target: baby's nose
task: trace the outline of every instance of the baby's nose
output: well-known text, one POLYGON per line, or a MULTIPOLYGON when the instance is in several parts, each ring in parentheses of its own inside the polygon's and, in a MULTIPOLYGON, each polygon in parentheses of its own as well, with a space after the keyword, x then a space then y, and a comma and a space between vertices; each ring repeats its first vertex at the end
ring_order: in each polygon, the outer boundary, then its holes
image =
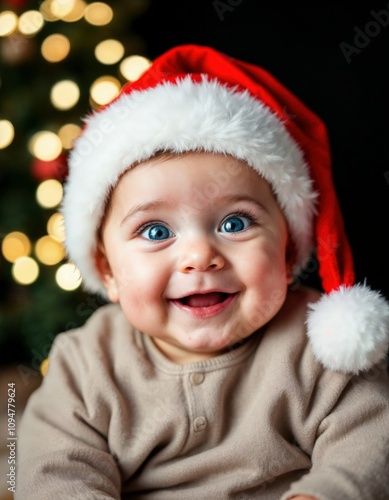
POLYGON ((178 263, 179 271, 183 273, 187 273, 193 271, 215 271, 223 268, 225 264, 225 261, 222 255, 212 243, 205 239, 188 242, 182 250, 182 257, 180 258, 178 263))

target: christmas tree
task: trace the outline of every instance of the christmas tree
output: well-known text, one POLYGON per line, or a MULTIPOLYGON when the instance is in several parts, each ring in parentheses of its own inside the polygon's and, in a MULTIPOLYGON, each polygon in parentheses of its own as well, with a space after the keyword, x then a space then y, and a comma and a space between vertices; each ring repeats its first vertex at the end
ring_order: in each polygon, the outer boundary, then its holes
POLYGON ((80 276, 75 266, 67 261, 64 248, 64 230, 60 209, 64 181, 66 177, 66 158, 74 140, 81 133, 82 119, 88 110, 95 109, 111 100, 126 82, 137 78, 149 65, 143 39, 132 30, 132 22, 149 7, 147 2, 140 0, 86 3, 82 0, 46 0, 42 2, 21 0, 8 0, 0 3, 0 55, 1 73, 0 90, 0 305, 0 363, 20 362, 37 369, 47 354, 53 340, 58 333, 83 324, 90 314, 103 303, 103 298, 90 296, 82 291, 80 276))

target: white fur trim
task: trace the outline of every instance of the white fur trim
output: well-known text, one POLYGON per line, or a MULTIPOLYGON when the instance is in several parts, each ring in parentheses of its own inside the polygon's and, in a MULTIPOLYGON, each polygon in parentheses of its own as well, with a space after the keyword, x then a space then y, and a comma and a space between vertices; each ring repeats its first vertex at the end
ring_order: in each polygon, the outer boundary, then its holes
POLYGON ((292 139, 279 119, 269 108, 246 92, 235 91, 204 77, 201 83, 194 83, 189 76, 174 83, 164 83, 144 91, 135 91, 128 95, 124 94, 108 107, 86 119, 86 129, 76 143, 70 157, 69 166, 70 170, 63 203, 63 212, 65 220, 66 244, 69 257, 81 271, 84 287, 94 292, 104 292, 103 287, 95 267, 93 256, 96 242, 96 232, 102 217, 107 195, 111 187, 115 185, 120 175, 134 163, 150 158, 158 150, 170 150, 176 152, 184 152, 194 150, 229 154, 246 162, 257 171, 271 184, 286 218, 297 249, 296 272, 306 263, 313 248, 313 219, 317 194, 313 190, 308 168, 299 148, 292 139))
POLYGON ((389 305, 382 296, 365 285, 356 285, 352 287, 343 286, 327 295, 323 295, 319 301, 310 305, 310 310, 307 321, 308 333, 315 356, 328 369, 341 372, 356 373, 367 370, 384 359, 388 352, 389 346, 389 305))

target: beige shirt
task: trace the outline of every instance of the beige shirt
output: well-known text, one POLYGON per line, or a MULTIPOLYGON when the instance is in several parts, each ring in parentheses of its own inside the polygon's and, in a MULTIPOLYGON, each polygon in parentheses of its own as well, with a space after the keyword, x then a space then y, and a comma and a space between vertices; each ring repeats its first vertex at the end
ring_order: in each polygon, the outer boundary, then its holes
POLYGON ((321 500, 389 500, 389 385, 386 365, 379 366, 359 377, 327 371, 314 359, 306 337, 304 325, 307 303, 317 300, 317 292, 301 289, 290 293, 281 311, 265 328, 231 351, 215 358, 187 365, 177 365, 166 359, 148 337, 129 326, 118 305, 106 305, 97 310, 82 328, 57 336, 51 354, 48 372, 41 386, 30 399, 19 429, 16 500, 67 500, 138 499, 179 500, 240 499, 286 500, 294 494, 312 495, 321 500))

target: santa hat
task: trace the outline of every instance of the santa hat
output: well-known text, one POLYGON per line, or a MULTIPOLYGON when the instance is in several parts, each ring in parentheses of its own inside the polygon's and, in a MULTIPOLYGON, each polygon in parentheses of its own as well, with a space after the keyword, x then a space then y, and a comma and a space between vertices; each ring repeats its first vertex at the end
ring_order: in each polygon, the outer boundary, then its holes
POLYGON ((332 178, 330 150, 325 126, 320 119, 278 81, 262 68, 233 58, 208 47, 187 45, 174 48, 157 58, 146 72, 136 81, 124 86, 119 96, 110 104, 86 118, 83 133, 76 142, 69 159, 69 174, 65 188, 63 207, 68 255, 81 271, 85 288, 90 291, 104 293, 104 288, 96 268, 94 256, 98 229, 102 219, 108 194, 123 173, 137 163, 148 159, 161 150, 174 152, 203 151, 228 154, 247 163, 270 183, 286 218, 297 253, 295 275, 302 269, 316 248, 324 294, 320 300, 310 305, 307 320, 307 330, 315 356, 329 369, 355 373, 370 368, 386 357, 389 341, 389 306, 381 294, 362 284, 355 284, 352 256, 332 178))

